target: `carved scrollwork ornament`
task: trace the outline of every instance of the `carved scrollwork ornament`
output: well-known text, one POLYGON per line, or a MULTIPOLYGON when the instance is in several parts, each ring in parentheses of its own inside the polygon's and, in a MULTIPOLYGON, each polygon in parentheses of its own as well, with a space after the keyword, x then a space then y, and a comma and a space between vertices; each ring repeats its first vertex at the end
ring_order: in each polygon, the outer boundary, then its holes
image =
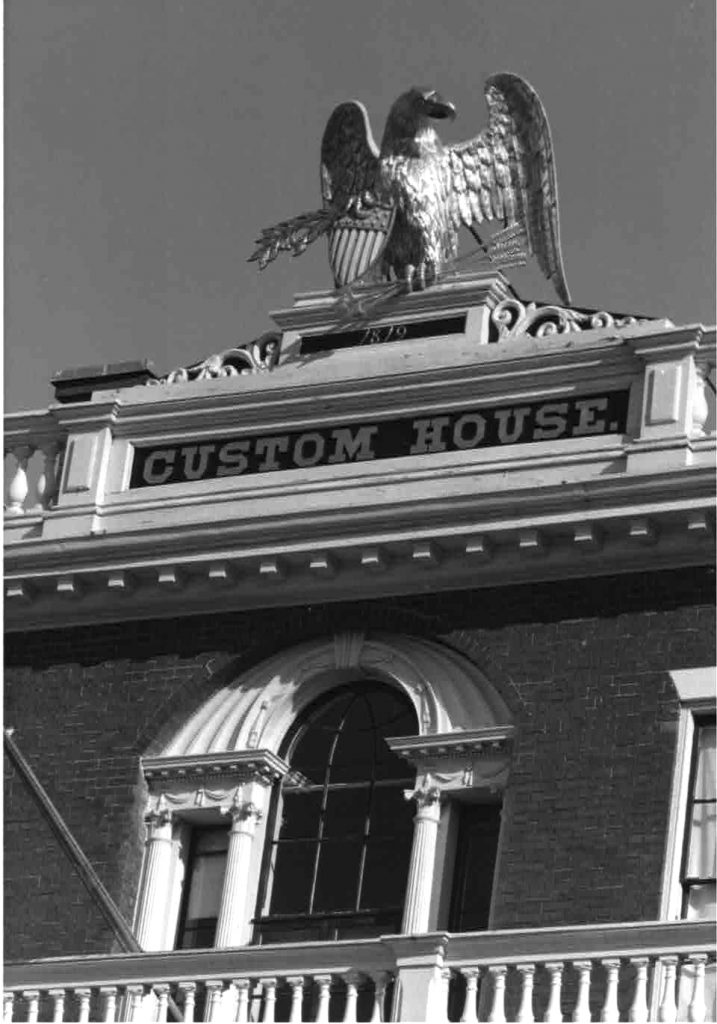
POLYGON ((187 367, 180 367, 171 371, 163 377, 147 381, 147 386, 153 386, 241 376, 251 374, 270 372, 276 365, 280 354, 281 333, 270 330, 251 342, 219 352, 187 367))
POLYGON ((597 329, 619 329, 649 322, 648 318, 638 318, 634 316, 619 317, 605 311, 584 312, 555 305, 539 305, 535 303, 524 304, 517 299, 509 298, 499 303, 492 312, 491 321, 498 330, 498 341, 502 342, 516 339, 522 336, 541 338, 562 334, 597 329))

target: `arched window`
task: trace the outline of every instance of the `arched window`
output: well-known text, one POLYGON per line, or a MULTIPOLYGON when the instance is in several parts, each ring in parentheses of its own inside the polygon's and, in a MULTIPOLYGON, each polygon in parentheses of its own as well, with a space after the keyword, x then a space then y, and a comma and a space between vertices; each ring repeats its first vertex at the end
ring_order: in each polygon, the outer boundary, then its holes
POLYGON ((255 942, 272 942, 366 937, 400 931, 413 829, 414 806, 404 798, 403 790, 413 785, 415 776, 408 764, 388 748, 385 737, 414 734, 417 730, 416 714, 409 700, 394 688, 378 682, 365 681, 337 688, 311 705, 287 737, 281 752, 291 768, 276 793, 269 822, 258 915, 255 921, 255 942))

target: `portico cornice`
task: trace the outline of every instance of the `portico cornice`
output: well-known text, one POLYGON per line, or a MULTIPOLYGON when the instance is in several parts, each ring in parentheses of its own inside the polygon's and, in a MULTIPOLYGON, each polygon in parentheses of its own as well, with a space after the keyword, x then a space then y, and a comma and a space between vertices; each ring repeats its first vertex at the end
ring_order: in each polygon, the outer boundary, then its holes
POLYGON ((237 512, 205 525, 159 522, 156 528, 58 541, 30 540, 8 548, 6 556, 6 629, 19 630, 144 617, 162 617, 255 607, 273 607, 416 592, 502 586, 513 583, 712 564, 714 556, 713 478, 710 465, 669 473, 611 477, 481 495, 466 493, 372 507, 349 502, 344 509, 304 510, 297 500, 279 516, 253 520, 237 512))

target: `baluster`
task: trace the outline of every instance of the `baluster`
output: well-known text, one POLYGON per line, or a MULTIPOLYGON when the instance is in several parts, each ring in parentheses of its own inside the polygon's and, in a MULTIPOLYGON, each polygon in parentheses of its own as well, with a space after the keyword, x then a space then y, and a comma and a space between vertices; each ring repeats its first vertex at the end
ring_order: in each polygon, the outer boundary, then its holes
POLYGON ((3 1018, 4 1024, 12 1024, 13 1019, 14 999, 14 993, 10 992, 4 992, 4 1007, 3 1018))
POLYGON ((184 1024, 194 1024, 194 1013, 196 994, 196 983, 192 982, 179 982, 178 986, 178 990, 182 992, 184 996, 183 1016, 184 1024))
POLYGON ((384 1008, 386 987, 390 978, 389 972, 378 972, 372 975, 372 979, 374 984, 374 993, 372 1014, 370 1020, 370 1024, 381 1024, 384 1020, 384 1008))
POLYGON ((99 993, 103 1001, 104 1006, 103 1021, 107 1024, 114 1024, 116 1013, 117 987, 113 986, 104 986, 99 989, 99 993))
POLYGON ((477 998, 477 985, 480 972, 479 968, 475 967, 461 968, 461 973, 464 977, 466 981, 466 988, 464 1004, 462 1014, 459 1020, 464 1024, 477 1024, 478 1019, 476 1006, 477 998))
POLYGON ((658 1010, 658 1021, 672 1024, 676 1021, 677 1011, 675 991, 677 956, 660 956, 659 962, 662 969, 663 985, 660 1003, 658 1010))
POLYGON ((505 1024, 506 1019, 505 1014, 505 984, 507 968, 505 965, 494 965, 487 968, 493 979, 493 999, 492 1008, 488 1020, 492 1024, 505 1024))
POLYGON ((440 1024, 448 1024, 448 1007, 450 984, 452 970, 448 967, 444 967, 441 971, 441 997, 440 1001, 441 1013, 440 1024))
POLYGON ((43 455, 43 464, 36 486, 38 507, 42 509, 49 509, 54 503, 57 492, 57 485, 56 468, 58 449, 58 442, 54 441, 47 441, 40 445, 40 449, 43 455))
POLYGON ((144 985, 139 984, 125 986, 126 1002, 126 1019, 130 1022, 136 1022, 141 1021, 143 1007, 144 985))
POLYGON ((39 1005, 39 996, 40 994, 38 990, 26 990, 21 993, 28 1005, 27 1021, 30 1024, 36 1024, 38 1019, 39 1005))
MULTIPOLYGON (((303 988, 304 979, 303 976, 294 976, 286 978, 292 990, 291 1008, 289 1019, 289 1024, 301 1024, 302 1020, 302 1010, 303 988)), ((355 1016, 351 1019, 355 1020, 355 1016)))
POLYGON ((543 1019, 546 1024, 561 1024, 563 1018, 561 1010, 561 991, 563 964, 562 962, 554 962, 544 964, 550 975, 550 993, 548 1005, 543 1019))
POLYGON ((205 981, 206 1000, 204 1018, 204 1022, 212 1022, 219 1021, 221 1017, 223 982, 218 979, 211 979, 205 981))
POLYGON ((591 961, 574 961, 572 965, 579 974, 578 991, 575 1008, 571 1020, 577 1024, 588 1024, 591 1020, 591 1015, 589 1001, 592 965, 591 961))
POLYGON ((19 445, 12 449, 12 454, 15 459, 15 466, 7 492, 8 499, 6 509, 6 513, 10 515, 19 516, 24 514, 24 505, 28 492, 27 468, 28 462, 33 450, 29 445, 19 445))
POLYGON ((628 1015, 628 1020, 634 1024, 648 1024, 647 988, 649 957, 636 957, 630 959, 630 963, 635 966, 636 974, 633 998, 628 1015))
POLYGON ((607 971, 606 988, 604 1001, 601 1013, 600 1020, 606 1024, 616 1024, 619 1020, 619 1013, 617 997, 620 960, 611 958, 600 961, 607 971))
POLYGON ((521 975, 521 1003, 516 1018, 517 1024, 534 1024, 533 997, 533 993, 535 965, 531 963, 526 964, 519 964, 515 967, 521 975))
POLYGON ((330 973, 329 974, 315 975, 313 979, 318 987, 319 992, 317 1009, 315 1021, 324 1024, 329 1021, 329 1008, 331 977, 330 973))
POLYGON ((262 989, 265 991, 264 1002, 264 1010, 262 1018, 263 1024, 273 1024, 275 1017, 276 988, 277 982, 277 978, 261 978, 262 989))
POLYGON ((694 983, 692 996, 688 1009, 688 1021, 701 1023, 705 1021, 706 1013, 705 988, 705 965, 708 957, 704 954, 696 954, 688 956, 688 962, 694 970, 694 983))
POLYGON ((249 1017, 248 1009, 249 1007, 249 997, 250 979, 233 979, 232 984, 236 991, 236 1006, 235 1021, 239 1024, 247 1024, 249 1017))
POLYGON ((346 986, 346 1002, 343 1020, 345 1024, 355 1024, 357 1018, 356 1014, 358 993, 357 986, 358 986, 359 976, 357 972, 350 972, 343 976, 346 986))
POLYGON ((65 989, 50 989, 47 994, 53 999, 53 1024, 61 1024, 64 1018, 65 989))
POLYGON ((162 1024, 167 1021, 168 1009, 168 1002, 170 986, 165 983, 152 984, 152 988, 157 1000, 156 1010, 154 1019, 162 1024))

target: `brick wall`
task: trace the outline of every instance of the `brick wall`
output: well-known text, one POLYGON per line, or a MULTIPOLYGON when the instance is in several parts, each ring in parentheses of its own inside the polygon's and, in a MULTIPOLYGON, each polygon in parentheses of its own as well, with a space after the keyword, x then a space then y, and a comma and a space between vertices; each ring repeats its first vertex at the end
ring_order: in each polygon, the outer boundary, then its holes
MULTIPOLYGON (((88 627, 9 636, 6 640, 5 725, 15 727, 15 738, 122 911, 131 920, 142 854, 144 790, 137 757, 154 751, 208 695, 240 671, 275 652, 279 622, 282 647, 345 629, 384 630, 436 639, 466 653, 492 681, 512 710, 518 730, 504 812, 494 927, 522 927, 652 918, 657 914, 678 704, 666 671, 714 662, 714 578, 709 570, 689 570, 372 601, 88 627)), ((112 938, 19 779, 6 771, 5 954, 9 959, 111 950, 112 938)))

